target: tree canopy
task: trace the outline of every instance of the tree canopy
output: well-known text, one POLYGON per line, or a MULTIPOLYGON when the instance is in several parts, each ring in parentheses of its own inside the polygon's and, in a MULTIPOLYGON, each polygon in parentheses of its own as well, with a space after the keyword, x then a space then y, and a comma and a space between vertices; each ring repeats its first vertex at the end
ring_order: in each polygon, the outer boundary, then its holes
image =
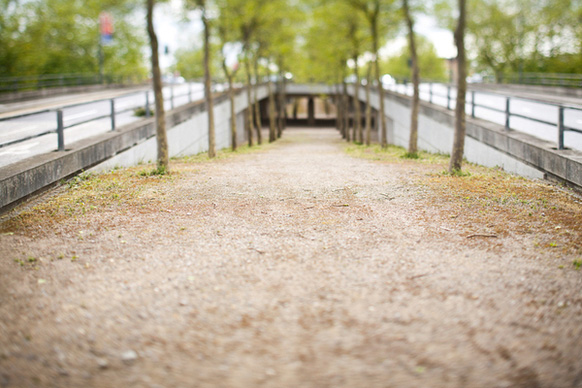
MULTIPOLYGON (((291 72, 298 81, 337 82, 347 63, 353 64, 354 57, 369 60, 374 51, 373 28, 378 32, 376 45, 378 49, 402 32, 402 18, 396 0, 208 0, 208 5, 212 11, 213 74, 221 75, 223 55, 237 47, 239 58, 259 59, 260 68, 277 72, 291 72)), ((143 11, 139 0, 0 0, 0 71, 3 76, 79 73, 97 73, 99 66, 99 14, 105 10, 113 16, 115 27, 114 41, 103 47, 105 73, 143 77, 147 75, 146 35, 141 16, 143 11)), ((467 39, 468 58, 476 71, 502 76, 507 73, 526 72, 582 72, 582 3, 578 0, 468 0, 467 39)), ((192 45, 177 51, 175 69, 188 78, 199 78, 203 73, 201 49, 202 38, 194 35, 192 45)), ((429 43, 419 36, 419 59, 422 78, 442 79, 442 63, 429 43)), ((422 12, 437 17, 441 25, 452 27, 455 13, 451 0, 434 0, 435 6, 423 6, 423 2, 411 1, 411 6, 416 14, 422 12)), ((408 55, 404 50, 392 58, 382 58, 382 72, 400 76, 408 75, 408 55)))
POLYGON ((5 76, 17 76, 51 74, 84 73, 99 73, 99 16, 101 12, 106 11, 113 16, 115 32, 111 44, 104 47, 104 73, 126 76, 143 77, 147 74, 146 59, 144 55, 144 48, 146 41, 145 29, 141 26, 136 26, 130 19, 138 2, 134 0, 93 0, 81 1, 59 0, 2 0, 2 12, 0 18, 0 72, 5 76))

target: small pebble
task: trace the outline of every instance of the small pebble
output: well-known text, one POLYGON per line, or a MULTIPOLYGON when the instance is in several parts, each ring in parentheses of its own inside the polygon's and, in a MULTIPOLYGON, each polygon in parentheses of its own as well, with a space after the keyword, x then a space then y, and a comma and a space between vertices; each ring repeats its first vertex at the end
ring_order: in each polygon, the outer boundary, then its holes
POLYGON ((122 361, 129 363, 134 361, 138 358, 138 354, 134 351, 133 350, 130 350, 123 352, 121 356, 122 361))
POLYGON ((108 362, 108 360, 103 358, 98 358, 97 361, 97 363, 100 369, 107 369, 109 365, 108 362))

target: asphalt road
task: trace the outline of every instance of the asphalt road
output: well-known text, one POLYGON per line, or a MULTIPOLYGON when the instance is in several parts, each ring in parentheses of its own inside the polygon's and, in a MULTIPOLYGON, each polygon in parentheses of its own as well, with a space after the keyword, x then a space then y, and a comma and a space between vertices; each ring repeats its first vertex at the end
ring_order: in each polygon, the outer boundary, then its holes
MULTIPOLYGON (((50 110, 6 121, 0 121, 0 167, 8 165, 38 154, 55 151, 57 147, 57 133, 40 134, 57 130, 57 108, 52 106, 50 110), (16 144, 9 144, 17 140, 30 137, 30 139, 16 144)), ((65 146, 82 139, 104 133, 111 130, 112 126, 111 115, 111 100, 84 102, 80 105, 63 108, 63 118, 65 129, 65 146)), ((146 106, 146 90, 127 95, 115 97, 115 123, 117 127, 142 119, 134 115, 134 109, 146 106)), ((180 106, 203 98, 203 85, 199 83, 166 86, 164 90, 165 108, 168 110, 174 107, 180 106), (191 96, 189 96, 189 87, 191 91, 191 96)), ((153 109, 153 92, 149 91, 149 101, 153 109)))

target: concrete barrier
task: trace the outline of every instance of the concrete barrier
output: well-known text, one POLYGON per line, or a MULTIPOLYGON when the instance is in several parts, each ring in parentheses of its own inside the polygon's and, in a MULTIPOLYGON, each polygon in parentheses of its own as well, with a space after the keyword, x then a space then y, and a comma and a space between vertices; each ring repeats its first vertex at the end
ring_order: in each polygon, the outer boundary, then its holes
MULTIPOLYGON (((129 166, 156 159, 157 150, 154 117, 121 127, 116 130, 71 144, 66 151, 43 154, 0 168, 0 208, 4 213, 20 201, 82 171, 93 169, 101 171, 119 166, 129 166)), ((167 112, 167 125, 170 156, 192 155, 208 150, 206 109, 204 102, 195 102, 167 112)), ((230 102, 225 94, 215 100, 216 136, 218 149, 230 146, 230 102)), ((246 93, 239 92, 235 100, 238 129, 238 138, 241 143, 245 139, 243 111, 247 108, 246 93)), ((259 98, 264 99, 267 95, 266 87, 259 87, 259 98)))

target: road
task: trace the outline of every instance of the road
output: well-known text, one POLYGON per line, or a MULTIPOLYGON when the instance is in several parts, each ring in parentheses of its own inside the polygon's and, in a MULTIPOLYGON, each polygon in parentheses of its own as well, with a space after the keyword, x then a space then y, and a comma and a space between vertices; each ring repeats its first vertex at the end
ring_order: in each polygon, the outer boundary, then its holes
MULTIPOLYGON (((557 143, 558 132, 557 130, 558 110, 557 106, 524 98, 511 96, 510 113, 517 114, 554 123, 552 126, 517 117, 511 117, 510 122, 511 129, 527 133, 542 139, 557 143)), ((475 103, 484 107, 475 107, 475 117, 505 126, 506 114, 489 109, 506 110, 507 96, 475 91, 475 103)), ((562 104, 568 106, 572 106, 573 109, 564 109, 564 126, 582 130, 582 107, 575 104, 562 104)), ((582 134, 570 131, 565 131, 564 140, 565 147, 582 151, 582 134)), ((433 84, 433 103, 442 106, 447 106, 447 86, 440 84, 433 84)), ((386 89, 412 96, 412 85, 385 85, 386 89)), ((429 84, 420 84, 420 98, 425 101, 429 101, 430 96, 429 92, 430 88, 429 84)), ((450 106, 453 110, 456 102, 456 89, 452 88, 450 106)), ((467 94, 467 114, 471 116, 471 93, 467 94)))
MULTIPOLYGON (((101 100, 105 96, 101 93, 98 101, 82 101, 80 105, 70 107, 70 97, 67 103, 53 105, 41 112, 5 121, 0 121, 0 167, 6 166, 35 155, 57 150, 57 136, 54 132, 57 127, 57 109, 62 108, 65 131, 65 146, 82 139, 104 133, 111 130, 112 126, 111 115, 111 100, 101 100), (30 139, 12 144, 10 144, 24 138, 30 139)), ((115 123, 117 127, 142 119, 133 113, 136 108, 144 107, 146 103, 146 90, 123 95, 118 92, 113 92, 115 108, 115 123)), ((171 109, 203 98, 203 85, 198 83, 169 86, 164 87, 165 110, 171 109)), ((152 106, 154 101, 153 92, 147 91, 149 101, 152 106)))

